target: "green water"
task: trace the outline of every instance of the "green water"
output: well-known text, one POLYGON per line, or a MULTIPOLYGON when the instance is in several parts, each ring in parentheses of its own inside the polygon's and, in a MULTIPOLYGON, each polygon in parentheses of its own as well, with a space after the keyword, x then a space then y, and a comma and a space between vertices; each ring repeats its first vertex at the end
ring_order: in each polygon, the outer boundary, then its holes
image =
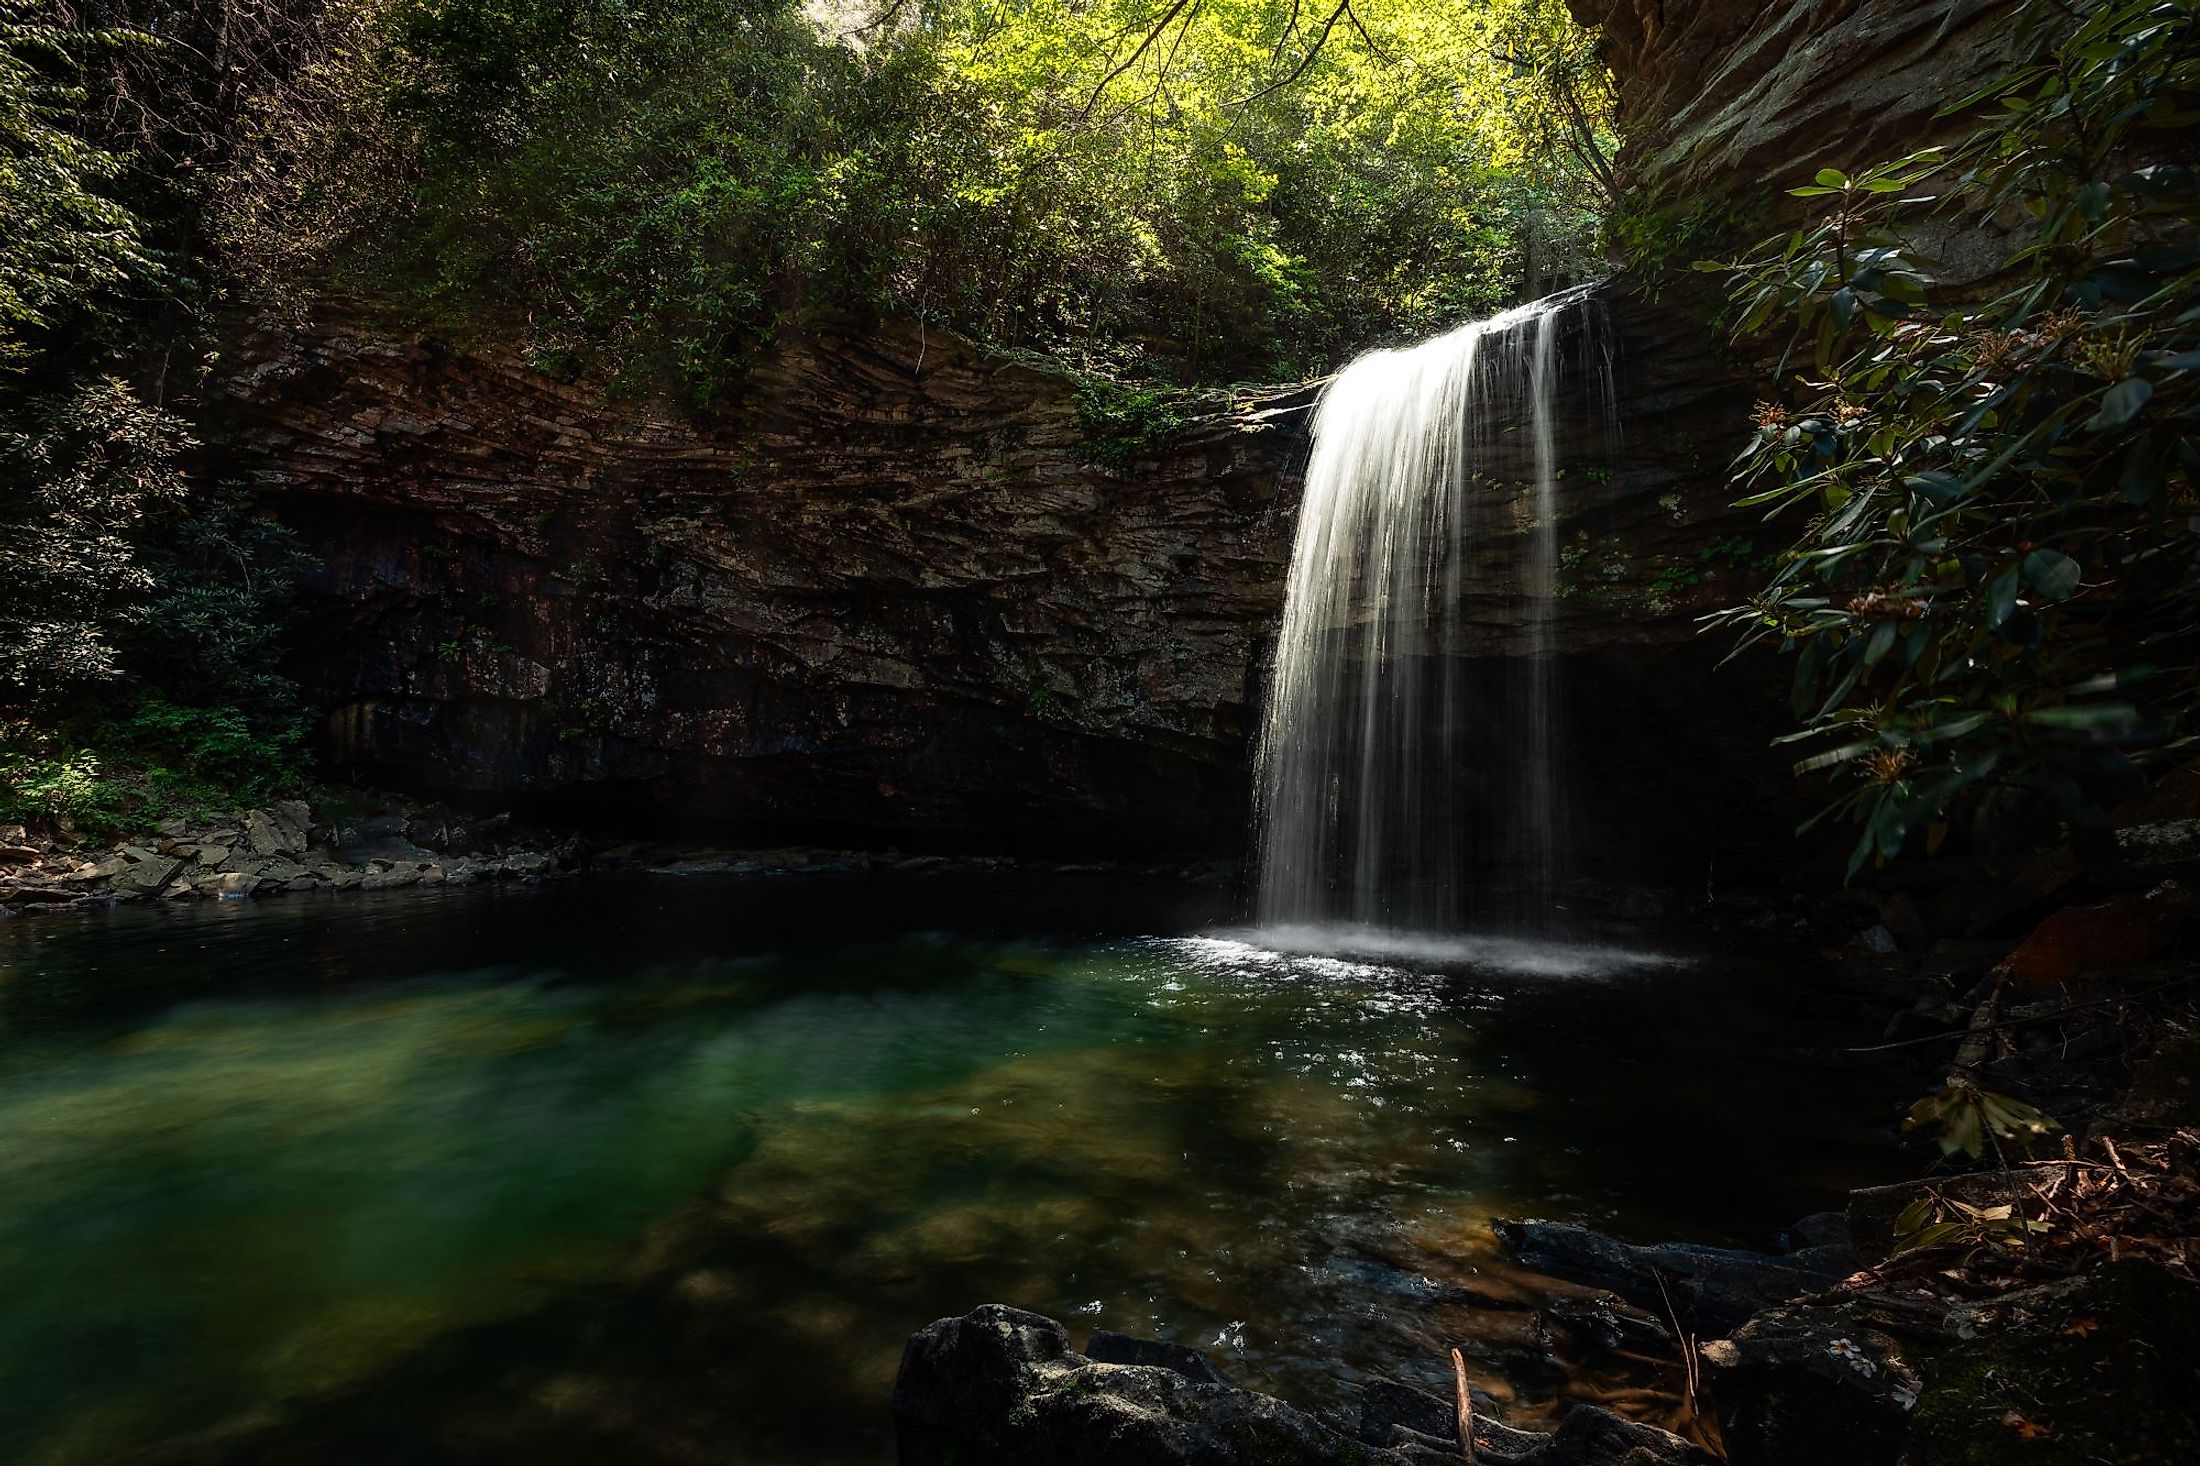
POLYGON ((1210 1347, 1233 1376, 1320 1405, 1354 1368, 1427 1373, 1440 1335, 1474 1339, 1478 1373, 1528 1410, 1564 1385, 1513 1316, 1446 1308, 1438 1284, 1504 1285, 1484 1229, 1493 1214, 1570 1217, 1637 1233, 1751 1242, 1872 1172, 1869 1106, 1793 1055, 1830 1030, 1766 997, 1775 975, 1748 962, 1642 964, 1478 947, 1391 961, 1283 956, 1207 931, 1227 914, 1212 892, 1088 878, 1040 880, 658 879, 390 897, 323 897, 6 923, 0 939, 0 1461, 46 1466, 113 1461, 887 1461, 886 1392, 909 1330, 991 1299, 1210 1347))

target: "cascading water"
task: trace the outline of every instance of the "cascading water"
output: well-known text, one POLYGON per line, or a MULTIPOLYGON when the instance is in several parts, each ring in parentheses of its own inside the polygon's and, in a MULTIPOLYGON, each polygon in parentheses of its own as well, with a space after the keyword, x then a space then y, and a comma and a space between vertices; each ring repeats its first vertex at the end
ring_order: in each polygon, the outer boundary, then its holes
POLYGON ((1550 930, 1562 873, 1566 805, 1553 759, 1560 742, 1552 620, 1557 578, 1557 426, 1562 393, 1579 392, 1587 421, 1609 424, 1611 368, 1596 305, 1580 290, 1532 303, 1411 348, 1362 355, 1330 384, 1319 402, 1257 769, 1258 918, 1267 927, 1347 924, 1388 932, 1450 931, 1475 914, 1470 872, 1502 863, 1518 896, 1500 920, 1531 931, 1550 930), (1490 477, 1521 464, 1521 433, 1528 435, 1527 549, 1515 569, 1526 656, 1506 677, 1494 708, 1466 674, 1469 526, 1508 491, 1490 477))

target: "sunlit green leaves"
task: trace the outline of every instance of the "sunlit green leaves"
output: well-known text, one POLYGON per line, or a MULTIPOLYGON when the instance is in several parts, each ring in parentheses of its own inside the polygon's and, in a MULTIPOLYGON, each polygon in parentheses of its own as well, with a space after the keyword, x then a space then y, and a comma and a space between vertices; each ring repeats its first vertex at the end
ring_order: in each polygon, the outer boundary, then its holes
POLYGON ((158 273, 144 240, 142 224, 110 192, 122 160, 88 143, 68 127, 69 109, 80 93, 55 78, 70 75, 81 51, 117 44, 150 44, 150 38, 73 32, 34 17, 38 12, 14 0, 0 0, 0 371, 23 366, 27 333, 57 324, 94 303, 102 292, 158 273))
MULTIPOLYGON (((2005 1144, 2022 1153, 2035 1141, 2061 1128, 2040 1110, 2015 1098, 1966 1083, 1954 1083, 1917 1101, 1905 1121, 1905 1128, 1933 1129, 1944 1153, 1982 1157, 1989 1143, 2005 1144)), ((1923 1217, 1913 1207, 1897 1225, 1897 1232, 1912 1234, 1912 1247, 1934 1246, 1939 1239, 1923 1229, 1923 1217)), ((1954 1203, 1970 1221, 2006 1221, 2011 1209, 2003 1207, 1988 1211, 1954 1203)))
POLYGON ((1435 330, 1508 303, 1542 276, 1580 273, 1609 182, 1610 83, 1561 0, 1364 0, 1349 11, 1246 0, 1031 0, 1011 6, 940 0, 915 25, 852 12, 822 31, 786 0, 394 0, 384 75, 388 107, 413 130, 421 152, 419 246, 401 231, 358 241, 366 265, 454 310, 524 304, 535 334, 637 380, 666 376, 706 403, 736 390, 742 368, 783 321, 853 308, 913 314, 1004 345, 1037 346, 1108 374, 1207 379, 1315 374, 1376 339, 1435 330))

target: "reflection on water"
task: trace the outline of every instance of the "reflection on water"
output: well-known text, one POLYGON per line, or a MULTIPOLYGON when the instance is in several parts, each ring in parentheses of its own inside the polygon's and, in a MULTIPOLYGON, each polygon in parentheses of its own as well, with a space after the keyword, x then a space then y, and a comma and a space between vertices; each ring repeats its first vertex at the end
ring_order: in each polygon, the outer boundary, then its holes
POLYGON ((1561 1385, 1532 1315, 1508 1310, 1486 1220, 1523 1212, 1723 1241, 1812 1209, 1864 1168, 1853 1087, 1822 1098, 1787 1053, 1807 1036, 1763 1000, 1764 973, 1614 950, 1451 942, 1371 953, 1362 941, 1200 931, 1223 913, 1200 892, 1086 881, 680 881, 142 911, 0 928, 0 1460, 64 1466, 206 1431, 194 1460, 716 1460, 886 1460, 886 1387, 910 1329, 988 1299, 1213 1348, 1236 1377, 1317 1404, 1339 1399, 1341 1370, 1432 1371, 1446 1341, 1466 1341, 1483 1381, 1531 1413, 1561 1385))

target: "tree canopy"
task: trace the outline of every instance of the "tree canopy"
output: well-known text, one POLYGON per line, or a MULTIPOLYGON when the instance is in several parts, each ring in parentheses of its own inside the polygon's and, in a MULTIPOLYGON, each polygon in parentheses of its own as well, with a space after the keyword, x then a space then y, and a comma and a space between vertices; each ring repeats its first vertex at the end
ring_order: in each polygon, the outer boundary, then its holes
POLYGON ((821 311, 886 308, 1120 374, 1192 380, 1310 375, 1374 340, 1434 330, 1580 272, 1606 189, 1609 91, 1590 42, 1556 0, 1351 0, 1328 7, 1263 0, 940 0, 804 12, 781 0, 393 0, 375 99, 414 160, 398 192, 418 232, 377 229, 349 261, 461 310, 486 300, 524 308, 536 350, 674 380, 705 402, 721 395, 780 321, 821 311))

